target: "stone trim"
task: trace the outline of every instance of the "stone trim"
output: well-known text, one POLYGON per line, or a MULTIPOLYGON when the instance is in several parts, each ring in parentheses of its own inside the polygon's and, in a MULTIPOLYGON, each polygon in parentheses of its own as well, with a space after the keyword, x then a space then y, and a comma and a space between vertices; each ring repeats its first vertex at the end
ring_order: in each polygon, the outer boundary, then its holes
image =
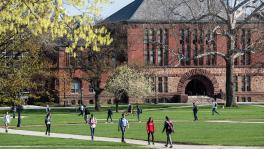
POLYGON ((214 89, 213 90, 214 94, 219 93, 219 85, 214 75, 213 75, 208 71, 204 69, 193 69, 188 72, 182 75, 180 80, 178 84, 177 91, 178 94, 185 94, 185 91, 184 93, 187 84, 191 81, 190 78, 197 75, 203 76, 207 78, 207 79, 211 81, 212 84, 214 89))

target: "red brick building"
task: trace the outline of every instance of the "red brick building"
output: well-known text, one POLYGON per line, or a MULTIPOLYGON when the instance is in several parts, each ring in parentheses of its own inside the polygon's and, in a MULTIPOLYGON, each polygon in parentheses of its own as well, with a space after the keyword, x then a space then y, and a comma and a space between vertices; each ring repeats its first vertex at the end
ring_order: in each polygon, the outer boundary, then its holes
MULTIPOLYGON (((204 96, 211 97, 218 94, 225 95, 225 61, 220 57, 216 55, 210 55, 196 59, 197 55, 207 52, 220 52, 225 53, 227 49, 227 42, 225 38, 211 33, 209 22, 205 19, 199 22, 190 22, 182 21, 190 17, 190 12, 186 11, 186 7, 178 7, 171 17, 171 10, 166 7, 159 0, 136 0, 109 17, 104 21, 113 33, 114 43, 119 44, 126 53, 126 60, 129 65, 138 65, 144 67, 148 70, 149 78, 153 81, 154 89, 153 96, 137 100, 131 100, 128 102, 185 102, 199 96, 204 99, 204 96), (213 39, 214 42, 209 42, 213 39)), ((261 50, 253 54, 248 52, 235 60, 234 79, 237 101, 242 102, 247 102, 264 101, 264 54, 261 50)), ((90 82, 80 79, 87 74, 77 69, 72 75, 73 80, 58 79, 58 86, 60 101, 61 104, 73 104, 77 103, 76 99, 81 100, 85 103, 93 103, 94 94, 92 89, 88 87, 90 82)), ((237 34, 237 40, 236 45, 238 49, 248 46, 258 38, 252 30, 257 28, 260 32, 264 30, 263 20, 257 23, 253 22, 244 26, 237 34)), ((63 47, 61 48, 59 56, 59 70, 58 74, 64 74, 65 70, 69 61, 69 56, 65 55, 63 47)), ((107 80, 106 76, 102 82, 107 80)))

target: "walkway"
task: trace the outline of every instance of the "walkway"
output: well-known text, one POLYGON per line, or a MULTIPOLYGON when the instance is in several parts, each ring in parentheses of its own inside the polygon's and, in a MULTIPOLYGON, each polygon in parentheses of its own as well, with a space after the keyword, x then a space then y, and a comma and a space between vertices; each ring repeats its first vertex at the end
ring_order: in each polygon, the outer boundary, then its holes
MULTIPOLYGON (((19 130, 9 129, 9 134, 27 135, 30 136, 48 137, 55 138, 73 139, 84 140, 90 140, 90 138, 89 136, 79 135, 66 134, 58 133, 51 133, 51 136, 47 136, 42 132, 33 131, 19 130)), ((182 145, 176 144, 172 147, 178 149, 263 149, 263 147, 247 147, 229 146, 221 146, 203 145, 182 145)), ((156 143, 153 147, 152 145, 148 146, 146 141, 129 139, 126 139, 126 142, 130 144, 140 145, 143 146, 157 148, 165 148, 163 143, 156 143)), ((119 138, 98 137, 95 137, 95 141, 117 142, 121 142, 119 138)), ((0 133, 5 133, 4 129, 2 128, 0 128, 0 133)))

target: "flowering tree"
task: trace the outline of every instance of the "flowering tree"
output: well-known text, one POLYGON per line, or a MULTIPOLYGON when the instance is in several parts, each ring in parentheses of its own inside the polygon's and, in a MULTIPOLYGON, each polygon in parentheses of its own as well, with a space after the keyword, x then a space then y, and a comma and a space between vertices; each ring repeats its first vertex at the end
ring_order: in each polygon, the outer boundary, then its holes
POLYGON ((107 82, 106 87, 106 91, 115 97, 117 101, 116 102, 116 110, 118 113, 118 106, 119 102, 124 95, 126 95, 129 97, 143 98, 144 97, 150 95, 151 91, 151 82, 150 82, 145 78, 144 74, 133 69, 128 67, 127 65, 117 67, 113 74, 107 82))

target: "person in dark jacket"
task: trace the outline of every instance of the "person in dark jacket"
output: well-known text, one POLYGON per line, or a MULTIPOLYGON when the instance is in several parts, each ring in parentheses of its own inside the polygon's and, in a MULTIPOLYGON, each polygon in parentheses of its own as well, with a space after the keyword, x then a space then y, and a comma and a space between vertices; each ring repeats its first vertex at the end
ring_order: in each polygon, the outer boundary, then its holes
POLYGON ((142 114, 142 110, 137 104, 136 109, 136 111, 138 122, 142 122, 140 120, 140 114, 142 114))
POLYGON ((51 113, 50 112, 48 113, 47 114, 45 118, 46 131, 45 134, 46 135, 50 136, 51 120, 51 113))
POLYGON ((166 132, 167 140, 165 146, 166 147, 168 147, 168 144, 170 144, 170 148, 174 147, 172 145, 172 140, 171 135, 174 131, 174 127, 172 122, 168 117, 167 115, 165 118, 164 127, 162 131, 162 134, 165 130, 166 132))
POLYGON ((112 117, 113 113, 111 109, 109 108, 107 112, 107 123, 109 119, 110 119, 112 123, 112 117))
POLYGON ((196 104, 195 103, 194 101, 193 104, 193 109, 192 107, 194 117, 194 121, 198 120, 197 112, 198 114, 198 108, 196 104))
POLYGON ((149 119, 146 124, 146 128, 148 136, 148 145, 150 145, 150 134, 152 137, 152 143, 154 146, 154 133, 155 129, 153 120, 150 116, 149 119))
POLYGON ((85 123, 88 123, 90 111, 89 111, 88 107, 84 106, 84 117, 85 123))

